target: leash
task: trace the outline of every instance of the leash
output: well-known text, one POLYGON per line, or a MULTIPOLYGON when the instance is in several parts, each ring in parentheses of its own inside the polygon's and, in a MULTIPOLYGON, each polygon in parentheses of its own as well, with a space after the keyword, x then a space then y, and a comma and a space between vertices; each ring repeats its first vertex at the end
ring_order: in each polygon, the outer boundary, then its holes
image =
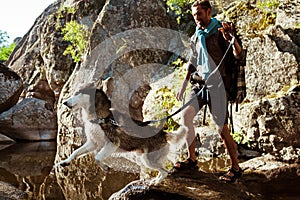
MULTIPOLYGON (((160 119, 156 119, 143 122, 142 122, 137 125, 141 126, 145 126, 148 125, 152 123, 156 123, 161 121, 165 121, 169 119, 174 116, 180 112, 185 108, 191 104, 194 100, 194 99, 200 95, 206 86, 206 84, 204 83, 202 87, 190 100, 177 110, 173 113, 170 115, 160 119)), ((232 38, 221 60, 218 65, 210 74, 205 82, 207 82, 211 77, 213 74, 217 72, 225 58, 229 50, 234 43, 235 37, 231 34, 229 33, 232 38)))

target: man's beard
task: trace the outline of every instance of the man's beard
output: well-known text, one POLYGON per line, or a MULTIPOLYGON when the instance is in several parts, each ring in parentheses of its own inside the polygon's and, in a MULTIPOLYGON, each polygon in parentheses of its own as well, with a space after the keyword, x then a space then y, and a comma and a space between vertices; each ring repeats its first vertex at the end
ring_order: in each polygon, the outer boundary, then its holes
POLYGON ((203 28, 208 26, 208 25, 210 21, 211 20, 207 20, 206 22, 203 20, 198 20, 197 23, 197 25, 203 28))

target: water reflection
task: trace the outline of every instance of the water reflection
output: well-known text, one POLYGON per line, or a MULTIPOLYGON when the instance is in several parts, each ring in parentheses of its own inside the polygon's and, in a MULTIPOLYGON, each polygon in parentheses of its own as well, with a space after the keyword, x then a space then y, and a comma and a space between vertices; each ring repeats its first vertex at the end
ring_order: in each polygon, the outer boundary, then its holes
MULTIPOLYGON (((18 143, 11 145, 0 145, 0 199, 31 199, 48 200, 52 199, 59 200, 70 199, 74 200, 91 199, 108 199, 114 193, 121 189, 130 182, 139 178, 139 176, 130 164, 126 160, 114 158, 115 166, 112 167, 118 171, 111 171, 107 173, 103 172, 95 163, 92 156, 88 155, 73 161, 70 165, 63 168, 62 167, 54 171, 52 169, 56 154, 56 142, 52 141, 50 142, 40 142, 18 143), (134 171, 124 171, 128 167, 134 171)), ((218 170, 228 165, 228 159, 215 158, 213 159, 208 159, 199 163, 200 170, 207 172, 218 170)))
POLYGON ((207 157, 203 156, 202 158, 201 155, 198 159, 198 164, 199 170, 208 173, 213 173, 226 170, 226 169, 230 167, 230 161, 229 157, 225 156, 215 157, 207 157))
MULTIPOLYGON (((0 145, 0 199, 17 199, 48 200, 52 199, 59 200, 70 199, 74 200, 91 199, 107 199, 115 192, 119 190, 131 181, 139 178, 137 174, 111 170, 109 173, 104 173, 95 163, 90 155, 85 156, 82 158, 75 160, 68 166, 55 171, 52 169, 56 154, 56 142, 52 141, 50 142, 39 142, 17 143, 10 145, 6 144, 0 145)), ((123 165, 127 163, 122 161, 123 165)), ((122 167, 121 163, 118 167, 122 167)))
POLYGON ((52 168, 56 152, 56 142, 50 141, 52 142, 40 142, 20 143, 16 143, 12 145, 1 145, 0 156, 0 174, 1 188, 6 191, 1 191, 1 198, 13 198, 10 196, 21 197, 24 199, 39 199, 40 190, 43 183, 45 179, 49 174, 52 168))

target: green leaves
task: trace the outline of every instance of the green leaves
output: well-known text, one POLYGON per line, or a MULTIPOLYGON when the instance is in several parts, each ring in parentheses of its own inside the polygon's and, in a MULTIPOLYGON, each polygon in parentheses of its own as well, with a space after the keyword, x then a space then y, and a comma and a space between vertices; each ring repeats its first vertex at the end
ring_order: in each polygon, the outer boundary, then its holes
POLYGON ((277 9, 279 5, 279 1, 277 0, 259 0, 257 3, 257 8, 259 8, 263 13, 263 17, 261 21, 260 22, 260 29, 264 30, 265 29, 270 25, 273 24, 275 24, 276 18, 277 17, 276 10, 277 9))
POLYGON ((9 37, 7 33, 7 32, 0 30, 0 62, 3 62, 7 60, 14 49, 16 45, 15 43, 9 44, 11 45, 6 45, 8 41, 6 41, 10 38, 9 37))
POLYGON ((10 44, 12 45, 0 47, 0 62, 3 62, 7 60, 13 51, 16 45, 15 43, 10 44))
POLYGON ((166 0, 166 3, 168 7, 168 12, 174 12, 177 17, 176 18, 178 24, 182 23, 181 22, 181 19, 183 16, 188 14, 192 12, 190 10, 190 5, 195 1, 193 0, 166 0))
POLYGON ((237 144, 245 144, 249 146, 250 146, 250 144, 249 140, 245 135, 244 137, 243 133, 237 132, 236 132, 232 134, 231 132, 231 134, 234 140, 237 144))
MULTIPOLYGON (((176 100, 176 96, 175 91, 165 86, 156 91, 155 98, 156 102, 155 107, 157 108, 154 108, 155 110, 164 111, 164 113, 160 113, 156 115, 157 118, 161 118, 169 115, 170 114, 169 111, 171 111, 173 107, 179 107, 180 105, 180 103, 176 100)), ((176 122, 171 118, 167 120, 164 125, 164 129, 168 131, 172 131, 176 130, 179 126, 177 122, 176 122)))
POLYGON ((261 10, 266 13, 271 13, 275 11, 278 7, 279 5, 279 1, 277 0, 259 0, 257 3, 257 7, 261 10))
POLYGON ((87 27, 75 21, 71 21, 67 23, 65 27, 60 30, 62 30, 63 38, 64 41, 68 41, 70 43, 69 45, 64 52, 64 55, 71 55, 72 59, 76 62, 78 62, 81 60, 81 56, 83 55, 88 42, 88 31, 87 27))

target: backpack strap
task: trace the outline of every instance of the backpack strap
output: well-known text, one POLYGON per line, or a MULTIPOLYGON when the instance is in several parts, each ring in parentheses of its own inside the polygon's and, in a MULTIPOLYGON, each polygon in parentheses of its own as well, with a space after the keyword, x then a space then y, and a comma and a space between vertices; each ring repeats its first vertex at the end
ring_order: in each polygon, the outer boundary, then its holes
POLYGON ((206 121, 205 123, 206 120, 207 106, 209 102, 209 92, 206 84, 205 83, 204 88, 202 94, 202 100, 204 100, 204 105, 205 103, 204 108, 203 123, 203 125, 206 125, 206 121))
POLYGON ((206 103, 204 107, 203 120, 203 125, 207 124, 206 123, 206 115, 207 109, 207 105, 206 103))
MULTIPOLYGON (((232 105, 234 103, 230 103, 230 111, 229 116, 231 127, 232 134, 234 134, 234 127, 233 118, 232 105)), ((237 103, 236 105, 238 105, 237 103)))

